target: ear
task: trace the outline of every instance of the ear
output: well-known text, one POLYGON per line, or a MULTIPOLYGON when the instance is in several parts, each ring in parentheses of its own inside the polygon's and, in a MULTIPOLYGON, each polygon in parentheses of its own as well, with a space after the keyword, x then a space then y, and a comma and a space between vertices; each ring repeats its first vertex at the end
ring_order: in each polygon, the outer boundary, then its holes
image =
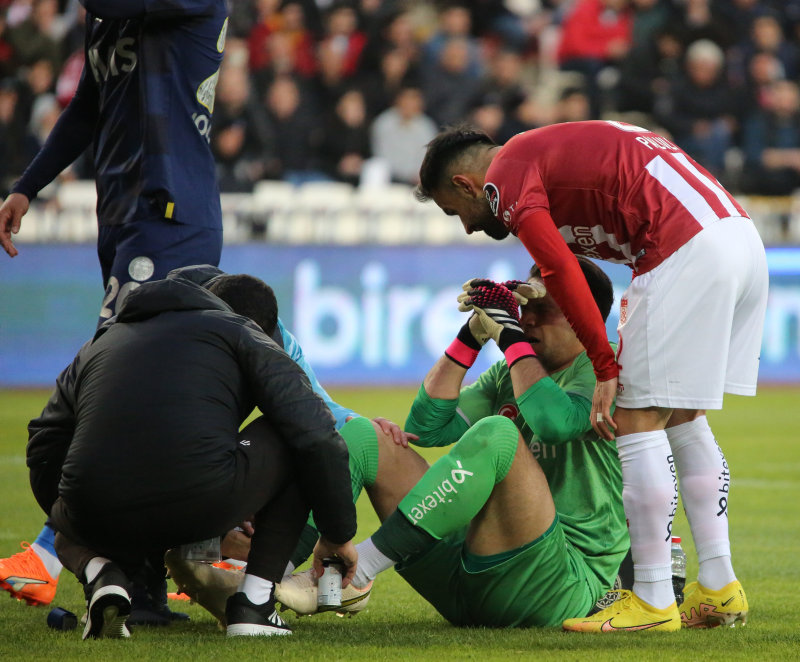
POLYGON ((478 184, 471 176, 464 174, 456 174, 452 176, 451 181, 454 186, 460 193, 465 194, 471 197, 483 196, 483 190, 482 183, 478 184))

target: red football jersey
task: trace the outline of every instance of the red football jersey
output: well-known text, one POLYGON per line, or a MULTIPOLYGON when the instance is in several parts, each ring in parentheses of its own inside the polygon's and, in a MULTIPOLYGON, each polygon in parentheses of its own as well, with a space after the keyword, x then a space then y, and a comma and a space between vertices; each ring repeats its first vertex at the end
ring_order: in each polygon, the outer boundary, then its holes
POLYGON ((568 252, 628 265, 641 274, 657 266, 710 222, 730 216, 748 216, 742 208, 711 174, 670 141, 642 128, 620 122, 589 121, 558 124, 518 134, 499 150, 487 171, 484 189, 494 214, 522 241, 541 268, 548 289, 556 299, 589 353, 599 379, 608 379, 618 373, 609 354, 605 330, 578 267, 568 252))

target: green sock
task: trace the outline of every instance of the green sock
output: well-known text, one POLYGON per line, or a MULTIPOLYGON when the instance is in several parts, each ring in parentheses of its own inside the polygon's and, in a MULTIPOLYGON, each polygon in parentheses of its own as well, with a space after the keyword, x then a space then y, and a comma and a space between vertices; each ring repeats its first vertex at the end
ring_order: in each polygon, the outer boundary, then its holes
POLYGON ((468 525, 482 508, 492 493, 494 486, 505 478, 513 462, 518 442, 518 430, 511 420, 501 416, 492 416, 483 419, 467 431, 449 453, 437 461, 424 475, 401 502, 398 507, 411 524, 424 530, 434 538, 439 539, 468 525))
MULTIPOLYGON (((363 487, 374 484, 378 469, 378 447, 377 434, 370 420, 363 417, 357 417, 346 423, 339 431, 348 448, 353 502, 355 503, 360 495, 363 487)), ((302 564, 310 555, 319 536, 311 514, 290 561, 297 567, 302 564)))

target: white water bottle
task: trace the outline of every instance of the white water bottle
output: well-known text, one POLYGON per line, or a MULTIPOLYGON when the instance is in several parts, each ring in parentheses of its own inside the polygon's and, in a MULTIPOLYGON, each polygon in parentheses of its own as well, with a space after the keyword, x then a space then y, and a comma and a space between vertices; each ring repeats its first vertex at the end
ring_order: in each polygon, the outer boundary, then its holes
POLYGON ((318 580, 318 607, 323 611, 341 606, 342 576, 343 564, 338 559, 330 558, 326 558, 322 561, 324 570, 323 574, 318 580))
POLYGON ((681 546, 681 538, 674 535, 671 539, 671 568, 673 589, 677 605, 680 605, 683 601, 683 591, 686 579, 686 556, 681 546))

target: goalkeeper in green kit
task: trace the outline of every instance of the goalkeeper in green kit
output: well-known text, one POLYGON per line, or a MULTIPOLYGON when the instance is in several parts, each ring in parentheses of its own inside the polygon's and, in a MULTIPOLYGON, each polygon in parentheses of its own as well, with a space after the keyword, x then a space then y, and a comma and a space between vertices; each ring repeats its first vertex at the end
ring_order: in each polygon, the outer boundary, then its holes
MULTIPOLYGON (((560 310, 545 290, 536 266, 528 283, 472 280, 460 298, 462 310, 474 310, 473 315, 424 380, 406 421, 406 432, 419 435, 419 446, 455 446, 429 469, 414 450, 397 447, 390 462, 378 463, 377 477, 368 491, 383 524, 373 536, 358 545, 359 565, 351 586, 343 592, 343 611, 357 611, 359 595, 367 596, 376 574, 391 567, 454 625, 507 627, 559 626, 565 618, 587 615, 615 581, 629 542, 622 502, 621 468, 613 442, 599 439, 588 422, 595 379, 589 358, 560 310), (461 387, 465 376, 487 338, 493 338, 506 356, 469 386, 461 387), (420 478, 392 504, 373 497, 383 481, 388 489, 394 479, 408 481, 410 473, 420 478)), ((286 577, 275 591, 278 601, 300 613, 316 612, 315 570, 286 577)), ((604 320, 614 300, 611 282, 590 259, 578 258, 604 320)), ((389 436, 377 434, 377 446, 394 443, 389 436)))
MULTIPOLYGON (((595 378, 589 357, 551 296, 547 295, 535 266, 527 283, 472 280, 459 298, 462 310, 474 311, 456 338, 427 375, 412 406, 404 434, 391 434, 367 419, 350 420, 340 431, 348 446, 354 500, 363 487, 383 524, 373 536, 357 545, 359 566, 352 581, 342 591, 341 613, 355 614, 367 605, 377 573, 392 567, 453 625, 505 627, 560 626, 565 618, 586 616, 613 585, 630 544, 622 502, 621 470, 614 443, 600 439, 588 424, 595 378), (484 343, 491 337, 505 356, 468 387, 461 384, 484 343), (431 466, 408 445, 409 441, 421 446, 452 446, 451 452, 431 466)), ((317 584, 325 549, 314 549, 314 568, 285 576, 276 588, 276 601, 300 614, 318 613, 317 584)), ((215 567, 188 567, 195 590, 188 593, 202 604, 221 602, 236 583, 215 567)), ((589 259, 577 258, 604 320, 614 300, 609 277, 589 259)), ((297 552, 292 565, 299 565, 309 552, 313 540, 297 552)))

